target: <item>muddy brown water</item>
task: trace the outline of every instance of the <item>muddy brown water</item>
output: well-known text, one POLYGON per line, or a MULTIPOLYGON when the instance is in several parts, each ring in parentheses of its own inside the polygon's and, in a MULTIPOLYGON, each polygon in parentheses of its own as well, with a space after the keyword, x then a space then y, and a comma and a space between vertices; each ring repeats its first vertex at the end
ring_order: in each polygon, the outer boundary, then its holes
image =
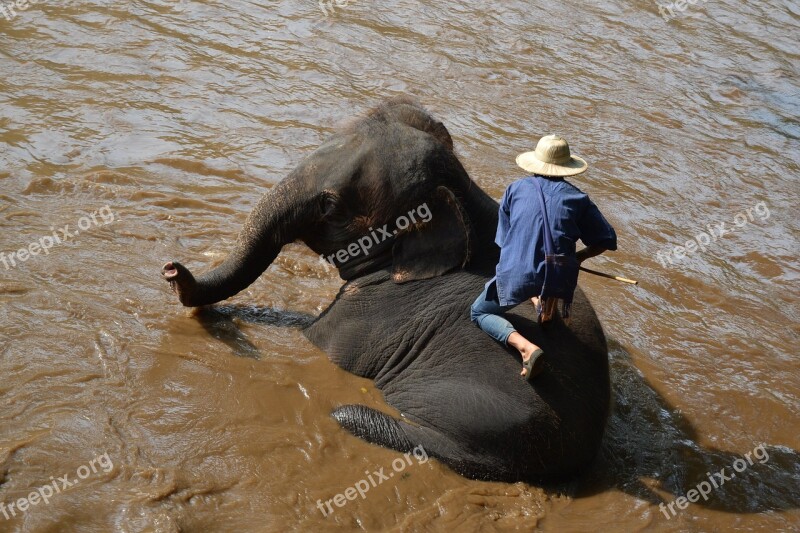
POLYGON ((44 0, 0 18, 0 251, 6 255, 55 235, 63 241, 0 270, 0 508, 0 531, 152 532, 332 530, 477 531, 527 530, 580 531, 788 531, 800 529, 798 310, 798 224, 800 9, 795 1, 695 2, 665 21, 655 1, 541 2, 335 2, 322 9, 316 2, 63 2, 44 0), (175 258, 200 272, 222 260, 253 203, 331 132, 336 124, 386 97, 405 92, 416 95, 448 126, 469 174, 496 199, 519 176, 513 157, 544 133, 561 132, 593 167, 574 181, 600 205, 619 233, 620 251, 591 261, 592 267, 641 280, 637 288, 582 275, 609 338, 614 393, 613 412, 599 462, 584 478, 558 488, 469 481, 432 460, 413 458, 396 475, 325 517, 316 506, 382 468, 391 472, 399 455, 345 434, 327 414, 337 405, 356 402, 388 410, 372 383, 339 370, 298 329, 328 306, 342 282, 300 243, 287 246, 273 266, 249 289, 200 318, 183 311, 157 274, 164 261, 175 258), (674 502, 722 468, 731 474, 747 455, 755 461, 704 499, 680 509, 674 502), (673 249, 723 222, 728 233, 678 259, 673 249), (658 507, 672 502, 675 515, 658 507))

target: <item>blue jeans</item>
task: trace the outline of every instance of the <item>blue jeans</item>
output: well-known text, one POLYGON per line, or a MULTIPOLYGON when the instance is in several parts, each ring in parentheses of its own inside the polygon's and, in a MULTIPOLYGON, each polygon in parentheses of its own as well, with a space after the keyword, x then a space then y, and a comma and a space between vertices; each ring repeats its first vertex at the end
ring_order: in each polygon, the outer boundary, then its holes
POLYGON ((504 312, 516 306, 501 306, 496 296, 493 300, 486 300, 488 288, 486 288, 471 306, 471 320, 481 329, 499 342, 506 345, 509 336, 516 330, 509 321, 501 316, 504 312))

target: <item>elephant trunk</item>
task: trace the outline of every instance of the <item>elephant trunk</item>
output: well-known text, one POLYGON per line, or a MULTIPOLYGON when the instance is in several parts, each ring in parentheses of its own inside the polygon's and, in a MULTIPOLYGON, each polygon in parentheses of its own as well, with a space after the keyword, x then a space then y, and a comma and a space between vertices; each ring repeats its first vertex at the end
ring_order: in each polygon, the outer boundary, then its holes
POLYGON ((179 263, 173 261, 163 266, 162 275, 170 284, 184 306, 193 307, 212 304, 233 296, 252 284, 272 263, 284 245, 294 241, 299 227, 303 226, 302 221, 308 217, 311 204, 302 192, 299 181, 288 176, 265 194, 251 212, 239 234, 234 248, 222 264, 213 270, 195 279, 189 270, 179 263))

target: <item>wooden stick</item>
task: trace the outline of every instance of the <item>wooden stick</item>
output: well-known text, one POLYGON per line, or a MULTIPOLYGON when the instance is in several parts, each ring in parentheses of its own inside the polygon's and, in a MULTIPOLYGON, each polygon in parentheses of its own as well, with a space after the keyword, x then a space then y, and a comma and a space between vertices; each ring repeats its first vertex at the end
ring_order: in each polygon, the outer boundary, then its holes
POLYGON ((608 274, 601 272, 593 270, 580 266, 579 269, 585 272, 595 275, 607 278, 612 279, 629 284, 638 285, 638 281, 633 280, 608 274))

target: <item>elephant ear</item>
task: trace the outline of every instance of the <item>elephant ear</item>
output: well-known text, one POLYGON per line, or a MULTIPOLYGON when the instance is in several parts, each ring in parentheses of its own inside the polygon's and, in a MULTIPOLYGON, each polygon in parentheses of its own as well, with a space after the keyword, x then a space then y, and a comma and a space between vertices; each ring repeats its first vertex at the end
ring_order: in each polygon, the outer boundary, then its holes
POLYGON ((436 191, 429 210, 430 216, 428 221, 410 228, 398 236, 392 250, 393 258, 393 267, 392 278, 394 282, 399 283, 436 277, 454 269, 463 267, 468 262, 470 251, 470 233, 466 216, 462 210, 460 203, 450 189, 439 185, 436 191))

